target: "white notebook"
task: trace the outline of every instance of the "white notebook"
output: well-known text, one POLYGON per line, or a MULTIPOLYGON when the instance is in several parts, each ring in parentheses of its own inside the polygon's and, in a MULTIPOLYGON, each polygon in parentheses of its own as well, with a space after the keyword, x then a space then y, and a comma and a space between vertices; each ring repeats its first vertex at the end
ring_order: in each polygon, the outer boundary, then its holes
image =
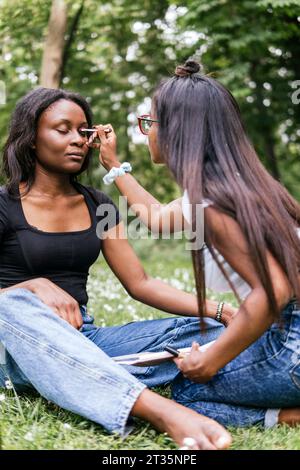
MULTIPOLYGON (((127 365, 144 366, 157 365, 165 361, 169 360, 174 359, 174 355, 166 351, 162 351, 160 352, 148 352, 112 357, 114 361, 121 365, 127 365)), ((209 348, 214 342, 213 341, 199 347, 201 352, 202 352, 209 348)), ((184 355, 189 354, 191 347, 186 348, 178 349, 179 352, 184 355)))

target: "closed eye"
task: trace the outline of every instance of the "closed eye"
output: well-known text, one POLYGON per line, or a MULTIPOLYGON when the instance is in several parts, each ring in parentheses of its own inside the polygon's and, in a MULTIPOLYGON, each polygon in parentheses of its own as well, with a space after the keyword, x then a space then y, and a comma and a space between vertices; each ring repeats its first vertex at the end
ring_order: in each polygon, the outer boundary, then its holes
MULTIPOLYGON (((57 131, 58 132, 62 134, 66 134, 70 131, 68 130, 56 129, 57 131)), ((79 134, 84 137, 87 137, 87 133, 84 131, 78 130, 79 134)))

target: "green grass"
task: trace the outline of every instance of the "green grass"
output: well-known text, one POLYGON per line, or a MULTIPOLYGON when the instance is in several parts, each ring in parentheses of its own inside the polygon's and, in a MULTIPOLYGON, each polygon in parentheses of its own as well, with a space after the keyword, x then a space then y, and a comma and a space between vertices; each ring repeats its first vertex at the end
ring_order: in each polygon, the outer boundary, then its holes
MULTIPOLYGON (((98 425, 62 409, 38 396, 26 395, 18 397, 22 409, 23 417, 20 413, 16 399, 11 391, 0 390, 0 432, 2 449, 90 449, 105 450, 150 449, 154 450, 165 449, 176 449, 176 445, 166 435, 158 433, 149 425, 139 420, 133 433, 124 440, 115 435, 110 435, 98 425)), ((101 258, 92 268, 89 283, 89 312, 95 316, 97 325, 107 326, 145 319, 161 318, 167 315, 131 299, 101 258)), ((164 241, 156 242, 149 240, 145 241, 136 241, 134 245, 148 273, 167 281, 179 288, 189 291, 194 291, 190 255, 183 249, 182 242, 174 241, 164 241)), ((300 427, 293 429, 282 427, 266 431, 253 427, 245 429, 231 429, 233 440, 232 449, 300 449, 300 427)), ((234 303, 232 295, 217 296, 234 303)), ((168 396, 168 390, 159 390, 163 394, 168 396)))

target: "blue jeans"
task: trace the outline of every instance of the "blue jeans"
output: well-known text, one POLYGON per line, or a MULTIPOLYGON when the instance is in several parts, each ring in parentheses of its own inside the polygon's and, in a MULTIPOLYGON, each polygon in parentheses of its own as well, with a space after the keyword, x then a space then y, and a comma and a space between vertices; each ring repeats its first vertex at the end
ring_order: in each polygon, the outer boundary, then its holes
MULTIPOLYGON (((190 346, 194 340, 204 344, 217 338, 225 328, 214 320, 206 319, 206 332, 199 333, 199 319, 186 317, 172 317, 161 320, 135 322, 120 326, 101 328, 94 325, 92 317, 88 315, 86 306, 81 306, 83 325, 80 332, 59 317, 35 295, 25 289, 16 288, 0 295, 0 339, 7 349, 6 359, 8 372, 18 391, 34 389, 47 399, 65 408, 103 425, 107 430, 125 434, 128 417, 137 398, 145 388, 171 383, 173 399, 226 425, 245 426, 255 424, 264 424, 268 426, 275 424, 279 408, 300 405, 300 311, 293 302, 283 312, 285 326, 282 330, 275 324, 256 342, 221 370, 212 381, 204 385, 193 383, 182 376, 173 362, 166 362, 158 366, 146 367, 120 366, 108 357, 145 351, 160 351, 167 344, 177 348, 190 346)), ((6 379, 0 371, 0 386, 6 379)))
MULTIPOLYGON (((131 409, 142 391, 146 388, 171 382, 178 374, 178 370, 173 362, 165 363, 158 367, 144 367, 120 366, 109 357, 143 351, 161 351, 167 343, 175 348, 190 346, 192 341, 199 338, 199 322, 197 318, 182 317, 178 318, 172 317, 161 320, 129 323, 128 325, 106 328, 98 328, 93 323, 93 318, 88 315, 86 306, 80 306, 84 322, 80 332, 57 315, 34 294, 24 288, 17 288, 0 294, 0 339, 6 350, 6 370, 17 391, 28 391, 34 389, 47 399, 66 409, 74 412, 100 424, 110 431, 115 431, 122 435, 127 433, 127 424, 131 409)), ((221 325, 212 321, 207 323, 207 331, 203 337, 203 341, 207 342, 216 338, 221 325)), ((5 385, 5 374, 0 369, 0 387, 5 385)))
POLYGON ((275 323, 259 339, 217 373, 212 380, 205 384, 194 383, 179 374, 172 385, 172 397, 178 402, 192 409, 212 418, 225 425, 242 426, 257 424, 263 424, 268 428, 276 423, 280 408, 300 407, 300 307, 293 301, 283 310, 282 315, 284 323, 282 328, 275 323))

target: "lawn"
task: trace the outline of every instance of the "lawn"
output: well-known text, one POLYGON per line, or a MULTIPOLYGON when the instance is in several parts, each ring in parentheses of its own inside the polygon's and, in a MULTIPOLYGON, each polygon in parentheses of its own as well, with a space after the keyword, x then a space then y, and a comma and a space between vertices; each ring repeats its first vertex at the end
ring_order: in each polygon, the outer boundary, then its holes
MULTIPOLYGON (((148 424, 138 421, 135 429, 131 435, 124 440, 114 435, 110 435, 99 426, 69 412, 65 411, 41 398, 30 395, 22 396, 17 401, 11 391, 0 390, 0 431, 2 449, 95 449, 99 450, 128 449, 152 450, 165 449, 176 449, 176 445, 165 435, 158 433, 148 424)), ((89 281, 89 312, 95 316, 98 325, 107 326, 145 319, 161 318, 166 315, 131 299, 101 258, 92 268, 89 281)), ((134 246, 148 273, 171 283, 176 287, 193 292, 193 278, 189 254, 183 248, 183 243, 175 240, 169 241, 159 241, 146 240, 134 242, 134 246)), ((232 449, 300 449, 300 427, 293 429, 283 427, 265 431, 254 427, 245 429, 232 429, 233 441, 232 449)), ((228 295, 221 298, 234 302, 233 296, 228 295)), ((168 390, 159 390, 163 394, 168 395, 168 390)))

